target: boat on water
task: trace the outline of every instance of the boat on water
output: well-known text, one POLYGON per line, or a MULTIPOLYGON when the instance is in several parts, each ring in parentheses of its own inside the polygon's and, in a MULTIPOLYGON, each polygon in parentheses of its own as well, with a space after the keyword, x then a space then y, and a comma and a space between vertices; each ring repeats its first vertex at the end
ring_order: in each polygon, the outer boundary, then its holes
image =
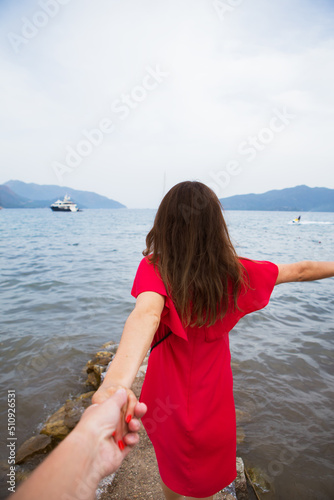
POLYGON ((54 211, 71 212, 75 212, 79 211, 79 210, 77 206, 74 202, 70 201, 70 197, 66 194, 63 200, 64 201, 59 200, 59 199, 50 206, 50 208, 54 211))
POLYGON ((301 216, 298 217, 292 220, 293 223, 298 223, 296 224, 300 223, 301 219, 301 216))

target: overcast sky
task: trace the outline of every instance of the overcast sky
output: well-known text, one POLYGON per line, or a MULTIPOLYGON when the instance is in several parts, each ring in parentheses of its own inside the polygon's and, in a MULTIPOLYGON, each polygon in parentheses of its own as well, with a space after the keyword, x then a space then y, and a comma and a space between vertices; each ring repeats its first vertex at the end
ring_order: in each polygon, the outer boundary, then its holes
POLYGON ((12 179, 43 184, 60 184, 105 195, 132 208, 156 208, 164 191, 182 180, 197 179, 210 185, 222 197, 253 192, 258 193, 302 184, 334 188, 333 142, 334 132, 334 0, 105 0, 0 0, 0 31, 2 42, 0 51, 1 121, 0 139, 1 165, 0 184, 12 179))

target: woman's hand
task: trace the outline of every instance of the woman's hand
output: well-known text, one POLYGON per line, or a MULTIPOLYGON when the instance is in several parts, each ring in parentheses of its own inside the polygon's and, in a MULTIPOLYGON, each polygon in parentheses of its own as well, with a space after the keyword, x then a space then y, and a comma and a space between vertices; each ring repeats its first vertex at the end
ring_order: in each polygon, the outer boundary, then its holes
POLYGON ((122 417, 122 409, 126 406, 127 396, 125 390, 116 389, 111 398, 110 396, 102 402, 93 404, 85 410, 76 428, 76 433, 91 444, 91 452, 94 457, 94 468, 98 470, 100 478, 104 477, 114 471, 120 464, 123 459, 129 452, 131 448, 137 444, 139 439, 138 432, 140 425, 138 420, 136 420, 131 437, 129 445, 117 446, 118 442, 114 436, 115 432, 119 427, 122 417))
POLYGON ((101 404, 112 396, 114 393, 120 389, 124 389, 127 395, 127 399, 121 410, 121 416, 114 434, 114 438, 120 449, 123 450, 126 444, 131 445, 131 438, 130 436, 132 432, 137 432, 137 425, 134 424, 135 429, 132 430, 133 425, 130 425, 132 420, 136 417, 141 418, 144 405, 143 407, 138 401, 137 398, 131 389, 118 385, 106 385, 102 384, 98 390, 94 394, 92 398, 92 404, 101 404))
POLYGON ((134 410, 134 416, 128 424, 129 432, 124 438, 124 445, 120 446, 115 433, 122 419, 122 409, 127 405, 127 395, 125 389, 116 389, 115 394, 111 397, 101 403, 94 403, 85 410, 76 428, 77 432, 91 439, 94 444, 94 448, 95 460, 101 474, 101 478, 113 472, 120 464, 123 459, 129 452, 139 441, 138 431, 140 430, 140 424, 139 419, 146 414, 147 408, 144 403, 137 403, 134 410))

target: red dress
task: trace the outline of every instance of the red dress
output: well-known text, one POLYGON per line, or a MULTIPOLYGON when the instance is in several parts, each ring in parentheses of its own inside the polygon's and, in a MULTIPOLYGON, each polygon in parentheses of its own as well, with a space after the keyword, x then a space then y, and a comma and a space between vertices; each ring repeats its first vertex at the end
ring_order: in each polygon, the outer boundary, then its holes
POLYGON ((155 348, 150 356, 140 400, 147 404, 148 410, 142 422, 154 447, 162 480, 169 488, 180 495, 202 497, 213 495, 231 483, 236 478, 236 425, 232 373, 230 363, 229 332, 242 317, 267 305, 278 275, 278 268, 275 264, 265 261, 252 261, 240 259, 249 276, 250 288, 241 291, 237 302, 242 311, 229 309, 223 320, 218 320, 212 327, 184 327, 172 301, 168 295, 157 268, 150 264, 147 258, 143 258, 138 268, 131 293, 135 297, 146 291, 154 291, 166 297, 159 327, 154 337, 153 344, 171 330, 172 334, 155 348))

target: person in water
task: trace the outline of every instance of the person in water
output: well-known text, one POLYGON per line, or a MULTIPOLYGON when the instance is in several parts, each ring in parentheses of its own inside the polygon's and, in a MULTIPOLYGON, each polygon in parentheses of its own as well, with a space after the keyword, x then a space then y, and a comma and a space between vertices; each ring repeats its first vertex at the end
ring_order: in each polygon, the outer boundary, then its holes
POLYGON ((121 438, 133 416, 137 400, 130 388, 140 366, 150 347, 152 348, 140 399, 149 409, 142 420, 155 449, 164 495, 167 500, 175 500, 199 498, 212 499, 214 495, 232 482, 236 476, 236 425, 232 373, 230 364, 229 333, 242 317, 267 306, 274 286, 288 282, 316 280, 334 276, 334 262, 319 262, 305 261, 289 264, 277 264, 267 261, 256 261, 238 256, 231 242, 219 200, 212 190, 202 183, 188 181, 175 185, 164 197, 157 212, 153 226, 146 238, 146 250, 137 270, 131 294, 136 298, 136 305, 126 321, 118 350, 100 387, 93 396, 93 403, 101 403, 121 387, 127 390, 128 404, 124 417, 117 430, 117 440, 121 438))

